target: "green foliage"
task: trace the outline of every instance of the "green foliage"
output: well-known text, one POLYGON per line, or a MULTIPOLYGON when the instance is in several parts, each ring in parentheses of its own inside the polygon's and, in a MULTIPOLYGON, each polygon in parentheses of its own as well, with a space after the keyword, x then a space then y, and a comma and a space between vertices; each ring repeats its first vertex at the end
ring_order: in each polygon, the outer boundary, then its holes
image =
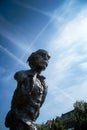
POLYGON ((59 117, 58 117, 54 120, 55 119, 51 120, 50 119, 50 123, 51 125, 46 126, 46 124, 42 124, 39 128, 38 130, 65 130, 65 127, 61 118, 59 117))
POLYGON ((51 130, 65 130, 65 129, 62 119, 59 117, 56 118, 51 130))
POLYGON ((75 129, 78 130, 83 130, 87 129, 87 103, 83 101, 76 101, 74 104, 74 112, 73 117, 75 124, 75 129))
MULTIPOLYGON (((76 101, 74 104, 74 110, 72 111, 72 115, 71 119, 75 125, 75 130, 86 130, 87 128, 87 103, 84 101, 76 101)), ((61 117, 57 117, 54 121, 54 119, 49 121, 48 124, 43 124, 40 126, 38 130, 66 130, 67 126, 64 126, 64 124, 67 125, 62 121, 61 117)))
POLYGON ((39 129, 37 130, 47 130, 46 126, 43 124, 37 128, 39 129))

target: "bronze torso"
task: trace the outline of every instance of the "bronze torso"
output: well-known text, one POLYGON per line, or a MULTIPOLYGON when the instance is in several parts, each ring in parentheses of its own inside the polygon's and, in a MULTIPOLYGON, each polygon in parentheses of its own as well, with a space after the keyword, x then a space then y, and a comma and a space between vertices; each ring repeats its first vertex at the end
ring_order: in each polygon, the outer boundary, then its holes
POLYGON ((18 72, 15 74, 15 78, 18 82, 18 85, 14 93, 12 101, 11 108, 15 113, 18 119, 20 119, 25 122, 29 121, 30 120, 34 121, 35 120, 36 120, 39 115, 39 109, 43 103, 45 99, 47 92, 47 86, 44 81, 45 77, 41 76, 33 71, 31 70, 29 71, 22 71, 18 72), (28 78, 25 78, 26 77, 28 78))

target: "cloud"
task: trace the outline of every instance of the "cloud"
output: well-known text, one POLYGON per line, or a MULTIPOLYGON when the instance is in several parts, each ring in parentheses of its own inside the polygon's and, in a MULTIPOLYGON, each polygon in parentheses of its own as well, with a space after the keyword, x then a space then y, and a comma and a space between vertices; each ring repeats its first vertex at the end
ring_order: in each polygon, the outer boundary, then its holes
MULTIPOLYGON (((66 112, 73 108, 73 103, 77 100, 87 100, 86 97, 87 87, 87 80, 86 82, 87 77, 86 75, 87 69, 86 65, 87 65, 87 23, 87 8, 86 6, 82 6, 84 7, 71 19, 70 18, 66 20, 65 17, 64 18, 63 15, 61 20, 63 20, 60 25, 59 20, 58 23, 54 21, 55 27, 56 27, 54 35, 53 33, 51 39, 49 42, 48 47, 50 52, 52 56, 51 58, 51 62, 48 68, 48 75, 47 73, 48 79, 49 92, 48 94, 46 107, 45 109, 49 110, 49 111, 48 115, 51 116, 50 113, 53 115, 58 115, 58 111, 59 112, 61 113, 66 111, 66 112), (51 99, 52 97, 52 101, 51 99)), ((64 17, 66 14, 66 12, 65 10, 64 17)), ((69 9, 68 11, 67 13, 69 13, 69 9)), ((61 15, 57 17, 59 17, 62 15, 60 14, 61 15)))
MULTIPOLYGON (((27 50, 27 48, 29 48, 29 44, 27 40, 27 38, 25 34, 23 29, 22 28, 22 27, 15 25, 8 21, 4 16, 0 16, 0 26, 1 30, 0 28, 0 33, 4 38, 8 39, 11 43, 15 45, 15 47, 19 48, 19 50, 23 51, 23 52, 27 50)), ((32 51, 31 50, 31 49, 28 50, 32 51)))
POLYGON ((87 15, 84 13, 87 13, 87 12, 86 8, 85 10, 79 13, 77 17, 76 17, 72 20, 67 22, 64 27, 60 33, 58 32, 59 30, 58 24, 56 27, 57 29, 55 30, 57 30, 54 37, 52 37, 54 38, 50 40, 52 41, 51 44, 53 46, 49 46, 54 50, 59 50, 57 49, 62 48, 67 49, 73 46, 78 46, 74 44, 80 40, 87 41, 87 36, 86 38, 87 34, 87 15))
POLYGON ((26 65, 23 61, 18 58, 11 52, 6 48, 0 45, 0 50, 4 52, 13 59, 15 60, 20 64, 25 67, 26 67, 26 65))
MULTIPOLYGON (((87 76, 83 76, 85 77, 82 77, 82 82, 80 84, 72 86, 69 87, 66 91, 72 95, 73 95, 73 97, 77 100, 86 100, 87 101, 86 97, 87 93, 87 80, 86 82, 87 76), (77 90, 78 90, 78 91, 77 92, 77 90)), ((81 76, 80 79, 78 80, 81 80, 81 76)))
POLYGON ((49 17, 50 16, 49 13, 46 12, 35 7, 30 6, 30 5, 23 2, 18 1, 14 1, 15 3, 22 7, 32 10, 36 12, 41 13, 41 14, 49 17))
POLYGON ((23 58, 25 56, 28 51, 29 53, 29 50, 32 46, 32 44, 33 46, 40 37, 47 28, 48 26, 52 21, 52 19, 50 20, 49 21, 41 30, 37 35, 34 40, 30 43, 28 49, 27 47, 25 54, 24 52, 23 58))
MULTIPOLYGON (((67 0, 62 7, 56 9, 53 13, 48 15, 47 13, 41 11, 41 10, 29 6, 26 8, 29 8, 33 10, 49 17, 50 17, 49 21, 48 22, 37 35, 33 41, 28 45, 30 46, 26 46, 27 41, 25 39, 24 41, 20 40, 20 41, 16 38, 9 32, 5 28, 0 31, 0 34, 9 39, 12 43, 13 44, 18 46, 20 51, 22 49, 24 53, 21 58, 23 59, 24 56, 32 50, 32 47, 44 32, 52 26, 54 27, 50 41, 48 41, 48 45, 46 47, 51 54, 52 55, 48 68, 46 75, 49 89, 48 88, 48 93, 46 101, 41 110, 41 114, 39 119, 41 122, 42 118, 44 121, 47 118, 54 118, 58 115, 73 109, 73 103, 78 99, 86 99, 87 84, 86 80, 87 78, 86 74, 87 70, 87 43, 86 45, 87 39, 87 7, 83 6, 80 11, 76 9, 78 8, 76 6, 75 10, 73 7, 75 3, 75 0, 67 0)), ((7 49, 0 45, 0 49, 10 57, 15 60, 21 65, 25 67, 26 67, 26 64, 7 49)), ((7 21, 5 20, 7 19, 2 18, 2 22, 6 23, 6 27, 9 26, 13 26, 12 24, 7 21)), ((5 71, 3 68, 2 73, 5 71)), ((22 4, 22 6, 27 6, 22 4)), ((17 30, 17 25, 16 28, 17 30)))
POLYGON ((80 67, 85 71, 87 71, 87 62, 84 62, 80 64, 80 67))

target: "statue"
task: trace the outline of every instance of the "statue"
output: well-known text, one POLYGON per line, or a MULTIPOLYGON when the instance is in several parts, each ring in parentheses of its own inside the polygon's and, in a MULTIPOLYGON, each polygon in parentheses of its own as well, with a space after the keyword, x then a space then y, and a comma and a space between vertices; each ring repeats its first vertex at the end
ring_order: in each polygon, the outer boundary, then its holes
POLYGON ((47 92, 47 86, 45 82, 45 77, 39 74, 44 70, 45 70, 48 65, 48 62, 50 58, 50 54, 47 51, 40 49, 39 50, 31 54, 27 61, 31 68, 30 70, 24 70, 17 72, 16 73, 14 76, 15 80, 17 80, 17 87, 14 93, 11 103, 11 109, 7 114, 6 118, 5 119, 5 126, 9 128, 11 129, 9 130, 37 130, 37 129, 34 122, 37 118, 39 116, 39 112, 40 108, 42 105, 45 99, 47 92))

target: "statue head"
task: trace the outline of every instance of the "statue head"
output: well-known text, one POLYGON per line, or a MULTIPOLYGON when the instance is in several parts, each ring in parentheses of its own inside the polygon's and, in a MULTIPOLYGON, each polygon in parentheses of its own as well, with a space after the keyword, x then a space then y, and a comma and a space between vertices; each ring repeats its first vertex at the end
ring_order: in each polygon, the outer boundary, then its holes
POLYGON ((38 50, 35 52, 34 52, 29 56, 27 61, 30 67, 33 69, 43 71, 41 70, 45 70, 48 65, 48 62, 50 58, 50 55, 46 50, 40 49, 38 50))

